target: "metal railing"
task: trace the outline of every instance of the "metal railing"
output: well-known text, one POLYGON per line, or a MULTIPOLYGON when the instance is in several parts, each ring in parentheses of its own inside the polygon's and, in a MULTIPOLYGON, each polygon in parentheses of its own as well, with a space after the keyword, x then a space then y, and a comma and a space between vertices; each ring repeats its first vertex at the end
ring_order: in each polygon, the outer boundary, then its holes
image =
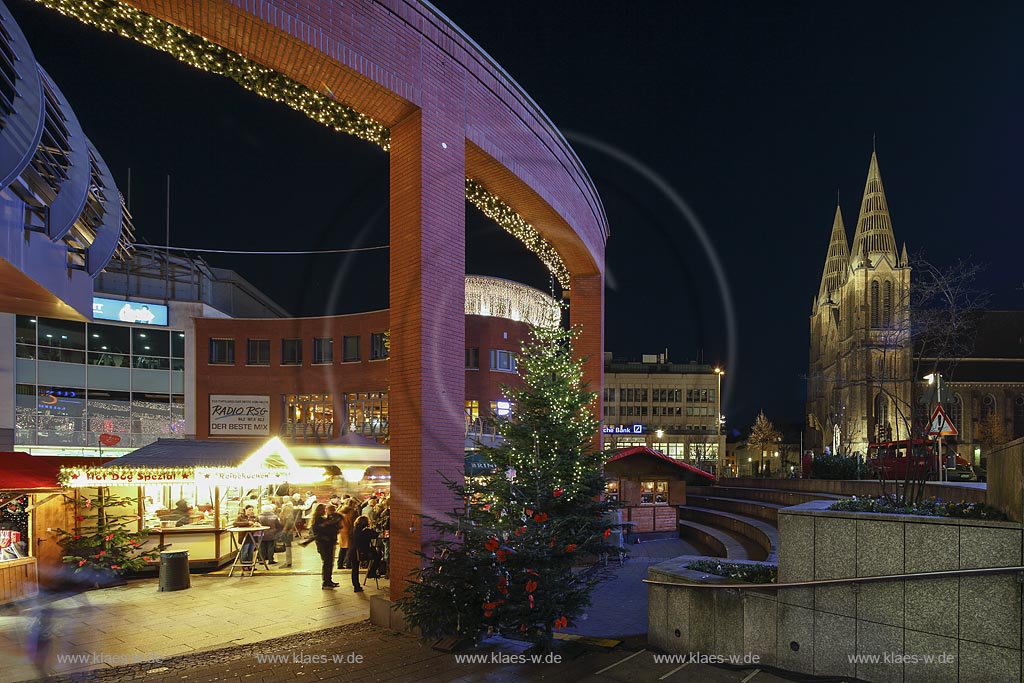
POLYGON ((651 585, 722 590, 750 589, 765 590, 822 586, 850 585, 912 579, 929 579, 952 578, 963 576, 971 576, 994 575, 1019 572, 1018 582, 1024 583, 1024 566, 949 570, 903 574, 857 577, 776 583, 712 583, 690 582, 670 582, 647 579, 643 579, 644 583, 651 585))

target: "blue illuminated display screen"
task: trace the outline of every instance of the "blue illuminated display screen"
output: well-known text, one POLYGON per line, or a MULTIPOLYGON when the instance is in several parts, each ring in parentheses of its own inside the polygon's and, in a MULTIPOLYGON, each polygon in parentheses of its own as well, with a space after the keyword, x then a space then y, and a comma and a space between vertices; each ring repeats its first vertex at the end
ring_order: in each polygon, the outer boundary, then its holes
POLYGON ((168 307, 164 305, 95 297, 93 297, 93 318, 99 320, 109 320, 140 324, 164 326, 168 325, 168 307))

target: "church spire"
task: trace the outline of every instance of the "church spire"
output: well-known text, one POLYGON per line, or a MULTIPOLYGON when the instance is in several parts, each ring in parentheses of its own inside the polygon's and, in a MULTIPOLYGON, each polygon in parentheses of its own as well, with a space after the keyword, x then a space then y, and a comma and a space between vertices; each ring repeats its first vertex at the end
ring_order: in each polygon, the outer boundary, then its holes
POLYGON ((873 148, 858 221, 851 249, 852 254, 866 253, 870 257, 877 256, 888 256, 893 264, 897 262, 896 246, 886 199, 879 170, 876 153, 873 148))
POLYGON ((845 282, 848 271, 850 251, 848 246, 846 232, 840 208, 837 204, 828 250, 826 257, 819 293, 819 298, 826 297, 841 286, 845 282))

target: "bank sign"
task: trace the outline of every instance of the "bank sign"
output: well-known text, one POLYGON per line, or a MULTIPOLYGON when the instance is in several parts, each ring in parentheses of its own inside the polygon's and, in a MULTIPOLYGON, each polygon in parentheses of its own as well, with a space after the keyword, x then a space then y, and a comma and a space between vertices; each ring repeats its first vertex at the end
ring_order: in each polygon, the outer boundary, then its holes
POLYGON ((635 425, 609 427, 607 426, 602 428, 603 434, 621 435, 628 434, 640 435, 644 433, 644 425, 640 424, 633 424, 635 425))
POLYGON ((210 395, 210 436, 270 436, 270 397, 265 395, 210 395))

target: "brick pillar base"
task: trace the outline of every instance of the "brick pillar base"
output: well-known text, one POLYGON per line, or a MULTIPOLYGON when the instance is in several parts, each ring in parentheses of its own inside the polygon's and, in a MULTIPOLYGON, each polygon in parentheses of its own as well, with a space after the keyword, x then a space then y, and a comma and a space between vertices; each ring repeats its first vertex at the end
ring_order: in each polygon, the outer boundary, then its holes
MULTIPOLYGON (((604 306, 604 287, 603 274, 582 276, 572 276, 570 286, 570 324, 580 329, 580 335, 575 342, 574 351, 576 356, 584 358, 584 379, 589 385, 589 390, 597 393, 597 398, 593 406, 594 417, 600 421, 602 416, 603 357, 604 349, 603 328, 604 306)), ((600 428, 595 435, 592 447, 598 450, 602 448, 602 436, 600 428)))

